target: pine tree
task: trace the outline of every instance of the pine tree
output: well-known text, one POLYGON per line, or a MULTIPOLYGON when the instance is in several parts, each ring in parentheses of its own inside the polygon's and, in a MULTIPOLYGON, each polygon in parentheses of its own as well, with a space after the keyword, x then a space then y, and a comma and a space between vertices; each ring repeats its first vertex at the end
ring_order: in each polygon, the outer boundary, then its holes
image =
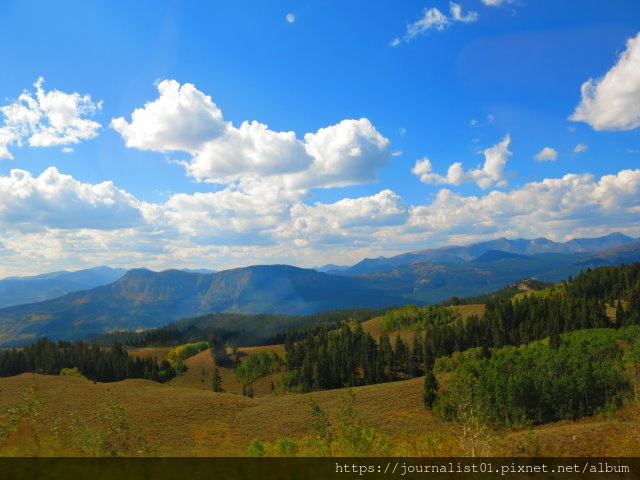
POLYGON ((619 299, 616 306, 615 319, 616 317, 616 325, 619 327, 623 325, 625 317, 625 311, 619 299))
POLYGON ((427 369, 424 383, 423 402, 426 409, 432 409, 434 403, 437 397, 437 393, 439 386, 436 378, 434 373, 432 369, 427 369))
POLYGON ((213 371, 213 391, 216 392, 224 392, 224 390, 222 387, 222 380, 221 376, 217 367, 215 367, 213 371))

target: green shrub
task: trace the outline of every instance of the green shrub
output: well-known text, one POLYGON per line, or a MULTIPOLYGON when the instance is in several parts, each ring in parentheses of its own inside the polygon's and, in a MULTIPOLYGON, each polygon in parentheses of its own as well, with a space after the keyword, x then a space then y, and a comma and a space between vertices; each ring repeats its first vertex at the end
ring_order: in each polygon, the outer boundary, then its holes
POLYGON ((174 364, 180 361, 195 355, 209 348, 209 344, 204 341, 199 342, 181 345, 172 349, 168 352, 168 358, 171 363, 174 364))
POLYGON ((60 371, 60 376, 71 376, 79 378, 86 380, 88 380, 87 377, 80 373, 77 367, 72 367, 74 368, 62 368, 60 371))

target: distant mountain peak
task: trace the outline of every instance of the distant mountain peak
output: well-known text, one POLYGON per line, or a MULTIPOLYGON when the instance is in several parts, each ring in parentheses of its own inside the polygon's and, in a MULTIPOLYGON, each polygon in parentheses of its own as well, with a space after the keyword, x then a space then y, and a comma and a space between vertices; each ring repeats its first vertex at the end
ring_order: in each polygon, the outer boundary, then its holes
POLYGON ((475 257, 474 262, 490 262, 497 261, 505 259, 514 259, 529 260, 533 259, 529 256, 517 254, 500 250, 488 250, 476 258, 475 257))

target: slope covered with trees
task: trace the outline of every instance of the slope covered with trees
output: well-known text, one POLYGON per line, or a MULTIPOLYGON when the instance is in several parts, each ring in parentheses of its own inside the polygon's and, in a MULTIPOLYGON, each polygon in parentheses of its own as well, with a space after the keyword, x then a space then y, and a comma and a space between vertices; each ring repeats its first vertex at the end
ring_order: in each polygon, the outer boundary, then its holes
MULTIPOLYGON (((506 425, 517 421, 538 422, 589 415, 605 405, 615 405, 629 386, 621 369, 622 350, 618 349, 616 341, 631 341, 619 327, 640 324, 640 264, 586 270, 576 278, 560 284, 544 295, 533 294, 490 302, 482 316, 473 315, 464 320, 449 308, 405 306, 388 312, 385 319, 387 328, 411 327, 415 329, 412 345, 408 345, 398 335, 393 343, 386 334, 377 341, 359 325, 342 327, 339 331, 322 331, 296 342, 286 342, 286 369, 282 377, 284 389, 307 391, 363 385, 410 378, 427 373, 425 384, 425 399, 432 406, 438 386, 430 371, 436 359, 475 348, 475 359, 465 368, 476 369, 473 378, 509 379, 510 385, 486 386, 487 390, 506 395, 515 406, 501 422, 506 425), (567 337, 577 340, 565 343, 561 333, 586 330, 583 336, 567 337), (607 316, 606 306, 614 302, 618 305, 616 319, 607 316), (586 400, 588 385, 599 391, 586 400), (516 348, 549 337, 547 344, 536 343, 528 347, 516 348), (516 372, 510 377, 501 368, 516 372), (558 402, 559 406, 554 410, 549 403, 558 402), (561 378, 563 382, 553 383, 553 378, 561 378), (530 391, 531 397, 521 397, 530 391)), ((488 404, 501 405, 500 400, 485 392, 488 404)), ((440 410, 445 417, 450 416, 440 399, 440 410)))
POLYGON ((21 349, 6 349, 0 352, 0 377, 12 376, 27 372, 54 375, 59 375, 63 369, 76 369, 83 376, 93 381, 106 382, 113 382, 131 378, 140 378, 163 382, 167 381, 174 377, 178 372, 175 367, 165 360, 159 363, 152 357, 145 358, 133 357, 128 354, 121 345, 115 345, 109 348, 89 345, 81 341, 73 342, 53 342, 45 338, 38 341, 21 349))

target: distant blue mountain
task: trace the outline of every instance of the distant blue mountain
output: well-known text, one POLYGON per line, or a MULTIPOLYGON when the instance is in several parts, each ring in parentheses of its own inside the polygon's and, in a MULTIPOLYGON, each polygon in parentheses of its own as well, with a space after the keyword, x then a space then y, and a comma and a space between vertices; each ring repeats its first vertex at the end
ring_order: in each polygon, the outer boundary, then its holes
POLYGON ((96 267, 77 271, 59 271, 32 276, 18 277, 8 277, 0 280, 0 308, 15 305, 38 302, 59 297, 72 292, 86 290, 111 283, 122 277, 128 270, 121 268, 96 267))
POLYGON ((196 273, 207 274, 216 273, 216 270, 206 269, 194 269, 184 268, 180 270, 182 271, 192 273, 196 273))
POLYGON ((455 263, 473 261, 490 250, 527 256, 544 253, 559 253, 566 254, 594 252, 619 247, 637 242, 639 240, 619 233, 614 233, 603 237, 575 239, 564 243, 555 242, 546 238, 510 240, 503 238, 473 244, 465 246, 451 246, 405 253, 390 257, 382 257, 374 259, 365 259, 346 269, 327 271, 331 273, 345 275, 359 275, 387 271, 417 261, 421 261, 441 263, 455 263))
POLYGON ((507 259, 532 260, 534 259, 530 256, 517 254, 509 252, 498 250, 490 250, 485 252, 472 261, 480 263, 487 262, 494 262, 507 259))
MULTIPOLYGON (((385 269, 370 273, 350 275, 325 273, 286 265, 260 265, 205 274, 175 270, 156 272, 145 269, 131 270, 114 282, 87 290, 73 292, 57 298, 30 304, 0 308, 0 346, 46 337, 54 339, 75 339, 121 329, 135 329, 157 327, 178 319, 214 312, 265 313, 304 315, 321 311, 362 307, 380 308, 393 305, 438 303, 455 296, 462 297, 475 296, 491 292, 526 278, 555 282, 574 276, 586 268, 640 261, 640 243, 620 234, 597 239, 585 239, 562 243, 542 239, 513 241, 504 239, 461 247, 452 247, 426 252, 426 258, 448 259, 453 261, 424 260, 425 252, 414 252, 387 259, 376 259, 380 264, 367 266, 385 269), (588 251, 600 245, 608 247, 597 251, 588 251)), ((50 282, 73 278, 105 278, 97 273, 121 274, 104 268, 77 272, 58 272, 34 278, 2 280, 27 285, 31 282, 50 282)))

